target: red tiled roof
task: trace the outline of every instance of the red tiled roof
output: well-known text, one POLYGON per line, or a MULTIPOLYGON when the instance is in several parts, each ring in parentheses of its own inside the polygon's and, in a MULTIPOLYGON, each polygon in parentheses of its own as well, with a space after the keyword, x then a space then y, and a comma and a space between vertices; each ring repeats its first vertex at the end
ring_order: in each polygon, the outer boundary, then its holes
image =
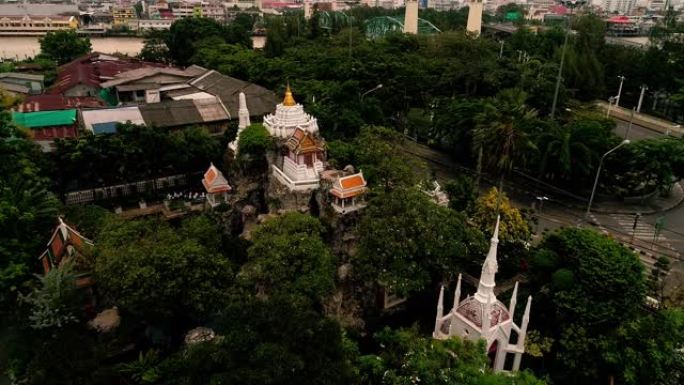
POLYGON ((223 175, 212 163, 209 168, 205 173, 203 178, 202 183, 208 193, 213 193, 230 192, 232 189, 223 175))
POLYGON ((99 87, 100 83, 109 80, 119 73, 148 66, 155 67, 164 67, 164 65, 159 63, 146 62, 133 58, 122 55, 111 55, 94 52, 76 59, 59 67, 57 78, 53 86, 49 89, 47 93, 52 94, 61 94, 79 84, 85 84, 94 87, 99 87))
POLYGON ((339 178, 333 185, 332 189, 330 191, 331 194, 339 198, 348 198, 357 196, 363 194, 367 191, 367 183, 361 172, 359 173, 339 178))
POLYGON ((43 94, 41 95, 27 96, 23 102, 17 106, 17 112, 27 112, 46 111, 85 108, 93 108, 104 107, 104 102, 95 97, 67 97, 60 95, 43 94))

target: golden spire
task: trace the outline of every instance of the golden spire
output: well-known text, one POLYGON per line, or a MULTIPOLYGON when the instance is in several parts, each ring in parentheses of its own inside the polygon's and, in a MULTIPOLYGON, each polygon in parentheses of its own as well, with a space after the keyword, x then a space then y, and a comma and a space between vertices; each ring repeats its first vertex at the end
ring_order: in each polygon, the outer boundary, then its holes
POLYGON ((290 87, 288 82, 288 84, 285 92, 285 96, 283 102, 283 106, 295 106, 296 104, 295 98, 294 100, 290 87))

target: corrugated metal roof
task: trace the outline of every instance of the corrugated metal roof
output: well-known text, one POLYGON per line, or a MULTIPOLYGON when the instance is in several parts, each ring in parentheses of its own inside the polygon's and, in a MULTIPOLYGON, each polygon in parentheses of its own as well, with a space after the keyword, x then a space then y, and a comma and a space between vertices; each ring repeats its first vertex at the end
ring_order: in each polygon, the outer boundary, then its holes
POLYGON ((145 121, 149 125, 153 125, 159 127, 174 127, 228 120, 230 116, 216 97, 210 99, 194 100, 179 100, 165 101, 158 103, 149 104, 140 106, 140 111, 145 121))
POLYGON ((81 111, 81 120, 84 128, 94 133, 93 125, 103 123, 125 123, 130 121, 132 124, 144 125, 145 121, 142 116, 141 112, 137 106, 131 106, 133 107, 112 108, 106 109, 84 110, 81 111))
POLYGON ((22 80, 35 81, 44 81, 44 75, 29 74, 13 72, 3 72, 5 73, 0 73, 0 78, 13 78, 22 80))
POLYGON ((212 70, 189 83, 203 91, 219 96, 225 106, 228 110, 231 116, 238 116, 239 100, 239 92, 244 92, 246 96, 247 106, 251 116, 261 116, 273 112, 278 101, 276 95, 271 91, 261 86, 221 74, 212 70))
POLYGON ((13 112, 12 117, 15 124, 29 128, 34 128, 56 126, 66 126, 73 125, 76 121, 76 114, 77 110, 73 109, 68 110, 49 111, 29 112, 24 113, 20 112, 13 112))

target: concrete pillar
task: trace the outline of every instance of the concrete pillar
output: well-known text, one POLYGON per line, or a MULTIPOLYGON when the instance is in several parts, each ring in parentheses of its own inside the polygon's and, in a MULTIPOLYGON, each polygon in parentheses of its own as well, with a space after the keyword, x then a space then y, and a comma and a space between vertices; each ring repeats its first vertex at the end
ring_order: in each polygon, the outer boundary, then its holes
POLYGON ((443 309, 444 291, 444 287, 443 285, 440 289, 439 299, 438 300, 436 317, 435 322, 435 326, 434 330, 433 335, 435 338, 439 336, 441 324, 441 320, 443 317, 443 309))
POLYGON ((479 36, 481 32, 482 18, 483 8, 483 4, 482 0, 468 0, 469 8, 467 24, 466 32, 479 36))
POLYGON ((404 33, 413 34, 418 34, 418 0, 406 0, 405 16, 404 21, 404 33))

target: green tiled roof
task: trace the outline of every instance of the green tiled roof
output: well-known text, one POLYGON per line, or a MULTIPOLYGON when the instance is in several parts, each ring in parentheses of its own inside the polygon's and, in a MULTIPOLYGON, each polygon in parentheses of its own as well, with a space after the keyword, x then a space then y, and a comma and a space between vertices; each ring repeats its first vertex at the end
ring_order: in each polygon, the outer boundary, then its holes
POLYGON ((71 125, 75 123, 77 110, 73 109, 67 110, 46 111, 30 112, 13 112, 12 117, 15 124, 29 128, 38 128, 42 127, 71 125))

